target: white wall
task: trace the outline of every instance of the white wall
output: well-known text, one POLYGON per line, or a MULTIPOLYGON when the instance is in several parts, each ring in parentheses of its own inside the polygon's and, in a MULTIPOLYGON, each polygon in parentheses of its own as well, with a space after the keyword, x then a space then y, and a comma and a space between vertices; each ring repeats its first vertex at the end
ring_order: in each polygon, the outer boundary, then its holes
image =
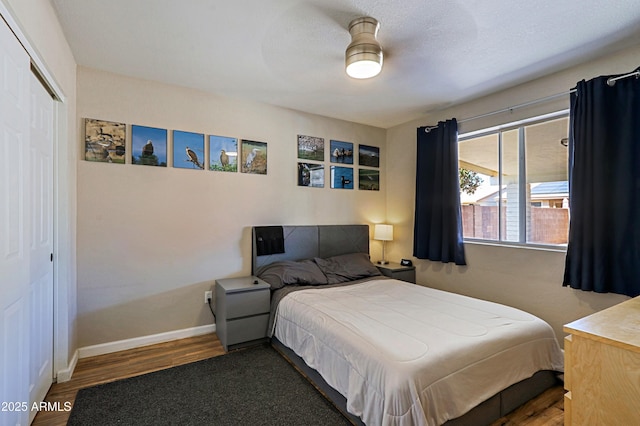
MULTIPOLYGON (((417 267, 417 281, 421 284, 456 292, 521 308, 541 317, 551 324, 560 340, 563 336, 562 325, 625 300, 626 296, 585 292, 562 287, 565 256, 564 251, 550 251, 476 244, 465 244, 467 266, 462 267, 423 260, 414 260, 417 267)), ((435 124, 439 121, 454 117, 461 120, 568 91, 580 80, 593 78, 599 75, 626 73, 638 67, 639 46, 607 56, 487 97, 442 111, 388 130, 387 143, 389 153, 387 167, 389 188, 394 189, 387 192, 387 215, 389 223, 395 223, 399 238, 389 245, 389 257, 393 260, 411 256, 413 247, 413 226, 414 216, 416 127, 435 124)), ((568 95, 562 99, 485 118, 462 123, 459 130, 464 132, 568 108, 568 95)))
POLYGON ((32 62, 37 61, 61 92, 62 101, 56 104, 56 137, 54 155, 55 190, 54 207, 55 215, 54 219, 55 283, 54 295, 55 299, 55 349, 54 370, 59 371, 68 367, 77 346, 76 335, 76 165, 77 157, 76 110, 76 64, 50 2, 38 0, 0 0, 16 23, 32 56, 32 62))
MULTIPOLYGON (((133 165, 122 165, 78 160, 78 303, 80 347, 208 324, 214 322, 203 301, 204 291, 210 288, 216 278, 247 275, 251 272, 250 226, 270 224, 341 224, 382 222, 386 214, 386 168, 381 167, 381 191, 329 189, 327 178, 324 189, 297 187, 297 134, 325 137, 326 156, 325 169, 328 178, 328 143, 332 139, 379 146, 385 156, 385 130, 260 104, 234 101, 183 88, 129 78, 85 68, 78 68, 78 111, 75 126, 79 135, 83 135, 84 117, 148 126, 249 139, 268 143, 268 175, 255 175, 133 165)), ((79 155, 83 156, 81 136, 76 141, 79 155)))

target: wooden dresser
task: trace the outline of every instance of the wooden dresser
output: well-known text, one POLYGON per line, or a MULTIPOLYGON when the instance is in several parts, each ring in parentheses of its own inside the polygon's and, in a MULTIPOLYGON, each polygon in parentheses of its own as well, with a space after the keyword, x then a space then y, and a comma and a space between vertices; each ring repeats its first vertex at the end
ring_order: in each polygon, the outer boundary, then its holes
POLYGON ((564 402, 565 418, 565 425, 617 425, 640 425, 640 297, 637 297, 563 326, 564 331, 569 334, 565 339, 565 387, 567 391, 564 402))

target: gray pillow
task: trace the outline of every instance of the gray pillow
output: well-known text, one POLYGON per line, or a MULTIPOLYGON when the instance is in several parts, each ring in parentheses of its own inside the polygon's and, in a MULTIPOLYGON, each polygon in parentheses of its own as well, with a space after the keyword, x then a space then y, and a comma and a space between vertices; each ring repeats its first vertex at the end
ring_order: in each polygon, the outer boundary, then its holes
POLYGON ((370 260, 368 254, 364 253, 352 253, 323 259, 319 258, 314 259, 317 265, 327 278, 329 284, 340 283, 364 278, 372 276, 378 276, 382 274, 370 260))
POLYGON ((281 288, 286 285, 298 284, 303 285, 318 285, 327 284, 327 278, 322 272, 313 260, 304 260, 300 261, 278 261, 266 266, 259 272, 258 277, 270 284, 273 290, 281 288))

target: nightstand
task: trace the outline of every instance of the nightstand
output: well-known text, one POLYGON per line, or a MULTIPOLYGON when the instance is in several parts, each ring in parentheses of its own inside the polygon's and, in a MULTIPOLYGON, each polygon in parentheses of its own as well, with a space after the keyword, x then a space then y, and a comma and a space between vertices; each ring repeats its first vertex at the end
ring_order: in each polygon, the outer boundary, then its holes
POLYGON ((375 264, 382 274, 391 278, 400 280, 416 284, 415 267, 413 266, 403 266, 398 263, 391 262, 384 265, 375 264))
POLYGON ((269 284, 253 276, 247 277, 223 279, 216 280, 215 289, 215 300, 216 332, 225 350, 228 350, 258 342, 266 338, 270 309, 270 288, 269 284))

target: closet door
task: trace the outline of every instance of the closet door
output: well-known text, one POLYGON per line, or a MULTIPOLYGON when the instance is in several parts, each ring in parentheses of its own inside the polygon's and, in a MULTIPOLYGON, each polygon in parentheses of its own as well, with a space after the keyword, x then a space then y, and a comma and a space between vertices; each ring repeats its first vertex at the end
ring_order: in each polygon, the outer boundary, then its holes
POLYGON ((30 186, 29 165, 29 107, 30 59, 4 22, 0 18, 0 281, 0 402, 14 404, 5 408, 11 409, 0 414, 1 425, 29 424, 29 341, 30 241, 30 198, 28 191, 30 186))
MULTIPOLYGON (((30 237, 30 303, 31 307, 30 324, 30 403, 43 401, 53 381, 53 221, 53 120, 54 100, 31 72, 30 91, 31 95, 30 104, 30 185, 31 211, 30 216, 31 226, 30 237)), ((35 417, 36 411, 31 411, 31 417, 35 417)))

